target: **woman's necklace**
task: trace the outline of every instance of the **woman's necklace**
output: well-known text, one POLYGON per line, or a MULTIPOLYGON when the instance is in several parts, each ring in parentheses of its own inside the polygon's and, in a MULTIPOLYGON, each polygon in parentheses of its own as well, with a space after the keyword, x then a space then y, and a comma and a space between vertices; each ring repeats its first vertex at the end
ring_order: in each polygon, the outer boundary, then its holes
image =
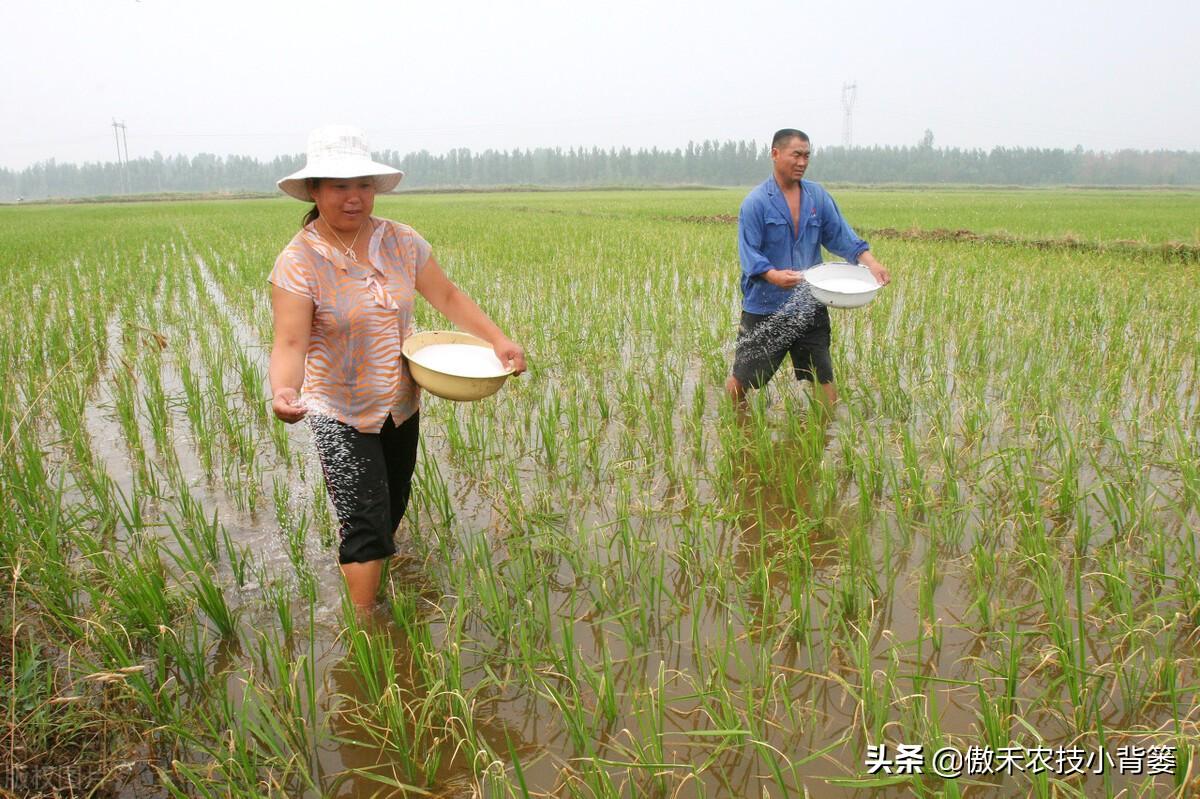
POLYGON ((329 224, 325 222, 326 227, 343 248, 344 254, 350 258, 353 262, 357 263, 357 255, 353 249, 364 225, 361 223, 351 243, 347 246, 341 238, 329 224))

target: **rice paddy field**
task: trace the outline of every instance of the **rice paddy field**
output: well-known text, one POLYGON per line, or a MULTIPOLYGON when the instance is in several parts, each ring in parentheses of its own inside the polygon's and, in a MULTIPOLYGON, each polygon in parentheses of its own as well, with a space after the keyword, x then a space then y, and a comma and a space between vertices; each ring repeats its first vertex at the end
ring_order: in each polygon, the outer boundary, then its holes
MULTIPOLYGON (((826 415, 783 369, 740 416, 724 396, 740 304, 734 216, 745 190, 381 196, 375 213, 411 224, 431 242, 443 267, 528 353, 530 372, 474 405, 425 397, 414 495, 376 614, 361 619, 344 604, 335 558, 336 523, 304 423, 288 427, 270 417, 265 371, 272 329, 266 275, 305 208, 287 200, 0 208, 0 797, 121 797, 1152 797, 1197 795, 1200 680, 1200 194, 1193 192, 839 190, 833 193, 894 279, 865 309, 832 312, 840 404, 826 415)), ((447 326, 418 300, 419 329, 447 326)))

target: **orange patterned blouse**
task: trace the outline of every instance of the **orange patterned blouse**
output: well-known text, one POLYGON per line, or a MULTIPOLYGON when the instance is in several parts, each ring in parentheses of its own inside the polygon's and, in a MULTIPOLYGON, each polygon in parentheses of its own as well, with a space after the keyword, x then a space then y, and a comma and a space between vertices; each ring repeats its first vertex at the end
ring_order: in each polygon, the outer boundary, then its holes
POLYGON ((430 245, 408 225, 371 217, 373 228, 367 263, 357 263, 320 237, 312 223, 300 230, 280 254, 267 280, 281 289, 311 299, 314 308, 310 339, 305 362, 303 394, 311 408, 327 413, 364 433, 378 433, 390 413, 397 426, 419 409, 419 391, 401 354, 402 343, 412 331, 412 315, 416 278, 430 256, 430 245))

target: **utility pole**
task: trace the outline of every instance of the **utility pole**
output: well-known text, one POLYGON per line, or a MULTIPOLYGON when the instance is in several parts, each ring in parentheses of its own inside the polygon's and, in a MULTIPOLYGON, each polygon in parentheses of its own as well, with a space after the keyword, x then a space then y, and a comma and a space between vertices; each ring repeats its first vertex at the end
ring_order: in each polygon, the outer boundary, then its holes
POLYGON ((844 112, 843 123, 843 146, 847 149, 852 148, 852 112, 856 97, 857 83, 844 83, 842 90, 842 103, 844 112))
POLYGON ((128 195, 130 192, 128 169, 128 154, 126 134, 126 126, 124 122, 117 122, 114 117, 112 124, 114 131, 114 135, 116 142, 118 166, 122 168, 124 192, 128 195), (124 160, 122 160, 122 141, 124 138, 124 160))
MULTIPOLYGON (((124 152, 124 159, 127 183, 128 185, 128 173, 129 159, 127 141, 127 131, 126 126, 122 121, 121 128, 122 145, 124 152)), ((127 185, 127 191, 131 190, 131 186, 127 185)))

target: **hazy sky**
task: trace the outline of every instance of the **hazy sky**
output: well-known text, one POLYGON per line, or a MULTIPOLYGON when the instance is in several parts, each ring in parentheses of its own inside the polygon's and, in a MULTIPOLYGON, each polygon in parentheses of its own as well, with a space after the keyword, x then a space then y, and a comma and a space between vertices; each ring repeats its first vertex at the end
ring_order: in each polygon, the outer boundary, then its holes
POLYGON ((40 160, 114 160, 113 118, 127 122, 129 156, 206 152, 264 157, 303 150, 308 129, 332 121, 364 126, 374 148, 400 151, 561 146, 679 147, 703 139, 766 139, 779 126, 803 127, 819 146, 842 142, 842 84, 855 81, 854 144, 913 144, 930 128, 938 145, 989 148, 999 145, 1200 150, 1200 2, 853 2, 493 2, 274 2, 210 0, 42 0, 5 4, 0 62, 0 167, 22 168, 40 160))

